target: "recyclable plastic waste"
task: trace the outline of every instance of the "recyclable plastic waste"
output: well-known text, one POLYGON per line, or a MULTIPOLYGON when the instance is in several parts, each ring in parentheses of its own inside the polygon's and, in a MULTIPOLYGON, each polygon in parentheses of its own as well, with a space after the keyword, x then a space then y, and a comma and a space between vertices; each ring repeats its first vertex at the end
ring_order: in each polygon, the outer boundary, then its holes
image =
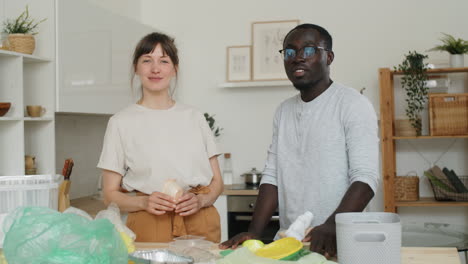
POLYGON ((3 227, 5 236, 3 252, 9 264, 27 264, 31 263, 38 264, 110 264, 127 263, 128 259, 127 249, 119 233, 108 219, 89 220, 85 217, 72 213, 61 213, 45 207, 20 207, 8 215, 4 222, 3 227))

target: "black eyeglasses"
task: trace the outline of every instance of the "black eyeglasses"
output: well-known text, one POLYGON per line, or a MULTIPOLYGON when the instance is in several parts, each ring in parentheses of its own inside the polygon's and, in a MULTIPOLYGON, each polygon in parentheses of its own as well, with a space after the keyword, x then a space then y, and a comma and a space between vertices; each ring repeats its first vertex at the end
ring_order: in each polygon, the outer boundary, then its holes
POLYGON ((329 50, 323 47, 315 46, 305 46, 298 50, 290 48, 283 49, 278 51, 283 55, 285 61, 287 61, 295 58, 299 52, 300 53, 302 49, 303 51, 302 58, 307 58, 311 57, 315 55, 318 49, 329 51, 329 50))

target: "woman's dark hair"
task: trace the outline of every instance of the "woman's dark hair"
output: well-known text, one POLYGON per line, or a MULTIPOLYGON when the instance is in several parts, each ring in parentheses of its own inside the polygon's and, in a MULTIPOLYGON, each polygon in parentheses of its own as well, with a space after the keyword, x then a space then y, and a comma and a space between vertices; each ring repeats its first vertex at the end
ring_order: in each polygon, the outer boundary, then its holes
POLYGON ((160 45, 164 55, 169 56, 175 68, 177 77, 179 62, 178 51, 173 38, 163 33, 153 32, 143 37, 138 43, 133 54, 133 58, 132 65, 133 70, 131 79, 133 84, 134 76, 137 68, 138 60, 141 56, 147 54, 152 53, 158 44, 160 45))
POLYGON ((327 49, 331 51, 332 49, 332 38, 328 31, 322 27, 314 24, 310 24, 306 23, 305 24, 301 24, 297 26, 287 33, 287 34, 284 39, 283 44, 284 46, 284 42, 290 34, 291 33, 295 30, 298 29, 313 29, 317 30, 324 41, 327 49))

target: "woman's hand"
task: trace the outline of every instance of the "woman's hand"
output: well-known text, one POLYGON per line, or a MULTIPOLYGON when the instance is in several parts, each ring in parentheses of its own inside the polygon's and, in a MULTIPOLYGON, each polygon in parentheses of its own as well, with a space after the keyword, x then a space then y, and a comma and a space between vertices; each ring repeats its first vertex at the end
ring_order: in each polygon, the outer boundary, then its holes
POLYGON ((199 211, 202 207, 202 202, 199 196, 201 196, 191 193, 187 193, 180 197, 175 208, 175 213, 179 214, 181 216, 186 216, 191 215, 199 211))
POLYGON ((145 210, 151 214, 160 215, 164 214, 168 211, 173 211, 176 207, 176 205, 172 197, 166 194, 159 192, 153 192, 152 194, 147 197, 147 201, 145 206, 145 210))

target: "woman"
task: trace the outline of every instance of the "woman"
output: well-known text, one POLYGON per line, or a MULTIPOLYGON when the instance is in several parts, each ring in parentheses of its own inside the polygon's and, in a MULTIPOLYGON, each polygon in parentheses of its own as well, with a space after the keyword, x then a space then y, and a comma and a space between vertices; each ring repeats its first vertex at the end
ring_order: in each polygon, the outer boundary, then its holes
POLYGON ((213 242, 220 242, 220 226, 219 215, 213 204, 224 189, 217 158, 218 154, 213 135, 202 113, 191 107, 173 100, 170 91, 170 81, 177 77, 179 61, 174 40, 168 36, 160 33, 151 33, 139 41, 133 56, 133 71, 140 79, 142 90, 142 97, 137 103, 129 106, 110 118, 104 140, 103 148, 98 166, 102 169, 104 200, 106 205, 114 201, 122 211, 129 212, 126 225, 136 233, 138 242, 167 242, 178 236, 189 235, 200 235, 213 242), (187 191, 178 199, 162 192, 169 180, 174 180, 187 191), (131 196, 122 192, 122 188, 128 191, 135 191, 137 196, 131 196))

